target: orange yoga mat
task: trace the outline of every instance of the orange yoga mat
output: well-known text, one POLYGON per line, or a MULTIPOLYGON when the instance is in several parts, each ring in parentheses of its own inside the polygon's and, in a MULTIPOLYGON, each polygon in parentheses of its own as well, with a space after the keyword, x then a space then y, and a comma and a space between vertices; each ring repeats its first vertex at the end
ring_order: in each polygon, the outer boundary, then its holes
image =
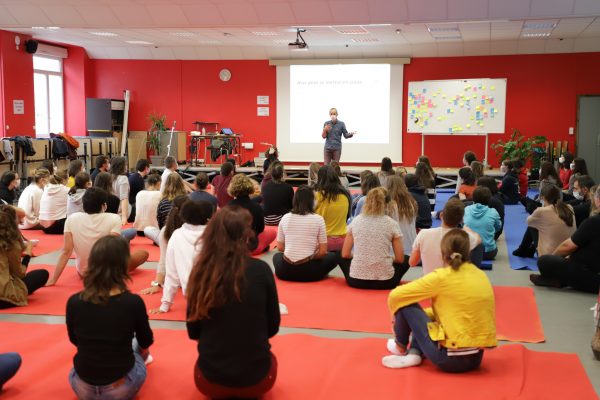
POLYGON ((54 235, 46 234, 41 230, 22 230, 21 232, 26 239, 31 240, 39 240, 38 244, 33 248, 33 256, 39 256, 57 251, 62 249, 64 241, 64 235, 54 235))
MULTIPOLYGON (((440 398, 448 400, 553 399, 570 399, 585 400, 598 398, 577 356, 573 354, 548 353, 529 350, 521 345, 505 345, 485 353, 482 365, 479 370, 462 374, 449 374, 441 372, 426 360, 421 366, 402 370, 392 370, 382 367, 379 360, 386 354, 384 339, 334 339, 305 335, 279 335, 272 339, 272 349, 278 360, 278 374, 275 386, 264 398, 268 400, 323 399, 329 400, 368 399, 431 399, 440 398)), ((2 399, 75 399, 67 378, 76 348, 68 341, 65 325, 28 324, 24 323, 0 323, 0 352, 18 351, 24 360, 18 374, 4 386, 2 399)), ((193 381, 193 367, 197 356, 196 343, 188 339, 186 331, 158 330, 154 331, 155 343, 150 349, 155 361, 148 366, 147 380, 139 393, 139 399, 191 399, 204 398, 196 390, 193 381)))
MULTIPOLYGON (((323 281, 311 283, 298 283, 277 281, 279 300, 288 307, 289 315, 282 316, 282 326, 291 327, 354 331, 380 333, 391 333, 391 318, 386 308, 388 291, 377 291, 354 289, 347 286, 342 278, 329 278, 323 281)), ((495 286, 497 337, 501 340, 524 342, 543 342, 545 339, 532 288, 495 286)), ((69 296, 83 287, 74 267, 66 267, 56 287, 41 288, 30 297, 28 306, 1 310, 0 313, 60 315, 64 315, 66 302, 69 296)), ((174 300, 174 304, 169 313, 154 315, 150 315, 151 319, 185 321, 186 302, 180 289, 174 300)), ((139 269, 131 273, 132 281, 129 288, 134 294, 149 286, 155 275, 155 270, 139 269)), ((160 307, 162 293, 142 296, 148 309, 160 307)), ((44 266, 52 272, 54 266, 44 266)))
MULTIPOLYGON (((158 262, 160 258, 160 249, 153 241, 149 239, 144 237, 136 236, 130 243, 130 251, 141 250, 145 250, 149 252, 149 257, 147 261, 154 262, 158 262)), ((70 258, 75 259, 76 257, 75 252, 73 252, 70 258)))

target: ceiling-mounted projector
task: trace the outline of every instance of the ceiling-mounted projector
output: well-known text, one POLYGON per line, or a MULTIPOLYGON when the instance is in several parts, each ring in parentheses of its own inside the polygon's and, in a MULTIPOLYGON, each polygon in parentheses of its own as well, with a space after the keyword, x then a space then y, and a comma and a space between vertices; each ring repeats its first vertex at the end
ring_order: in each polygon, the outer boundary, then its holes
POLYGON ((296 40, 293 42, 288 43, 288 46, 290 50, 308 50, 308 46, 306 42, 302 36, 301 33, 306 31, 305 29, 297 28, 297 33, 296 40))

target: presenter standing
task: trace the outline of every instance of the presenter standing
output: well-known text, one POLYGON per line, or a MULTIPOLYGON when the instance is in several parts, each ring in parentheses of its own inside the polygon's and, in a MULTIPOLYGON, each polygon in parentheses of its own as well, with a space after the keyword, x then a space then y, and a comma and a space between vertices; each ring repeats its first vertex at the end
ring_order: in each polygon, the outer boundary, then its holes
POLYGON ((322 138, 326 139, 324 149, 324 161, 325 165, 329 165, 332 160, 339 161, 341 156, 342 144, 342 135, 347 139, 352 138, 357 132, 348 132, 346 128, 345 123, 337 119, 338 113, 336 108, 331 108, 329 112, 330 120, 324 123, 322 134, 322 138))

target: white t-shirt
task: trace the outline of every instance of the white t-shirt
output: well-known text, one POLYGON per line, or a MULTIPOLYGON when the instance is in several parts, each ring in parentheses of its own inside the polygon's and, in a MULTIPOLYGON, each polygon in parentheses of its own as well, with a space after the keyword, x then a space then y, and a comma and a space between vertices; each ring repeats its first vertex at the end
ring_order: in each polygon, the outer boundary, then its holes
POLYGON ((285 242, 285 249, 284 253, 287 258, 294 262, 301 260, 315 254, 320 244, 327 244, 326 226, 323 217, 317 214, 309 214, 303 215, 288 213, 281 218, 278 229, 277 242, 285 242))
MULTIPOLYGON (((441 250, 441 242, 444 235, 453 228, 436 227, 438 228, 423 229, 419 231, 413 245, 413 250, 419 249, 420 253, 423 270, 423 274, 426 275, 434 270, 445 266, 443 260, 441 250)), ((465 231, 468 233, 470 241, 470 249, 472 250, 477 246, 479 237, 468 231, 465 231)))
POLYGON ((72 234, 74 249, 76 256, 76 268, 81 275, 87 270, 89 254, 96 241, 105 236, 112 234, 120 234, 121 230, 121 219, 117 214, 109 213, 88 214, 83 212, 78 212, 69 216, 65 222, 64 231, 72 234))
POLYGON ((118 175, 117 179, 113 180, 112 186, 114 194, 119 198, 119 200, 129 199, 129 195, 130 187, 128 178, 124 175, 118 175))
POLYGON ((162 193, 166 184, 167 179, 170 174, 174 172, 167 168, 165 168, 161 176, 161 180, 160 193, 162 193))
POLYGON ((202 242, 201 237, 206 227, 205 225, 193 225, 185 223, 181 227, 175 230, 168 242, 166 254, 166 273, 162 299, 160 308, 163 312, 167 312, 170 308, 179 287, 181 287, 184 295, 186 294, 188 280, 196 259, 202 248, 202 242))
POLYGON ((136 211, 135 220, 133 226, 137 231, 142 231, 147 227, 154 227, 158 228, 157 214, 157 210, 161 197, 160 191, 154 190, 155 191, 143 190, 136 195, 136 211))
POLYGON ((404 218, 400 219, 398 222, 400 230, 403 236, 403 250, 406 255, 410 255, 415 239, 417 235, 416 228, 416 217, 413 217, 410 221, 404 218))
POLYGON ((392 242, 394 238, 402 238, 398 223, 388 216, 384 215, 376 216, 360 214, 352 222, 348 227, 348 234, 352 234, 354 245, 353 257, 350 267, 350 275, 352 278, 365 280, 386 280, 390 279, 394 276, 392 242))
POLYGON ((39 225, 40 202, 43 194, 43 189, 33 183, 26 187, 19 198, 18 207, 24 210, 26 215, 25 216, 22 224, 19 224, 19 229, 29 229, 39 225))

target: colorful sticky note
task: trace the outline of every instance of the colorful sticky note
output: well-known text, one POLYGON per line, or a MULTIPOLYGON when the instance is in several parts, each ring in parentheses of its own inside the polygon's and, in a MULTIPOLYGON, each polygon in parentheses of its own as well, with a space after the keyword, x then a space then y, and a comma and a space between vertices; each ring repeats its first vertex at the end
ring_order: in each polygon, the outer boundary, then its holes
POLYGON ((446 95, 444 94, 442 94, 442 98, 445 99, 446 99, 446 95))
POLYGON ((480 106, 476 106, 475 110, 476 108, 476 111, 480 111, 481 107, 480 106))
POLYGON ((494 91, 492 90, 495 90, 495 86, 492 86, 491 85, 490 90, 494 91))
POLYGON ((450 112, 453 113, 454 113, 454 109, 450 109, 450 112))
POLYGON ((471 128, 471 124, 466 124, 466 127, 470 129, 471 128))
POLYGON ((443 120, 442 119, 442 117, 437 117, 436 119, 439 121, 443 120))
POLYGON ((486 90, 486 86, 482 86, 482 90, 486 90))
POLYGON ((470 118, 471 121, 475 120, 475 119, 472 115, 470 118))
POLYGON ((461 102, 459 105, 461 106, 459 107, 464 107, 464 103, 461 102))

